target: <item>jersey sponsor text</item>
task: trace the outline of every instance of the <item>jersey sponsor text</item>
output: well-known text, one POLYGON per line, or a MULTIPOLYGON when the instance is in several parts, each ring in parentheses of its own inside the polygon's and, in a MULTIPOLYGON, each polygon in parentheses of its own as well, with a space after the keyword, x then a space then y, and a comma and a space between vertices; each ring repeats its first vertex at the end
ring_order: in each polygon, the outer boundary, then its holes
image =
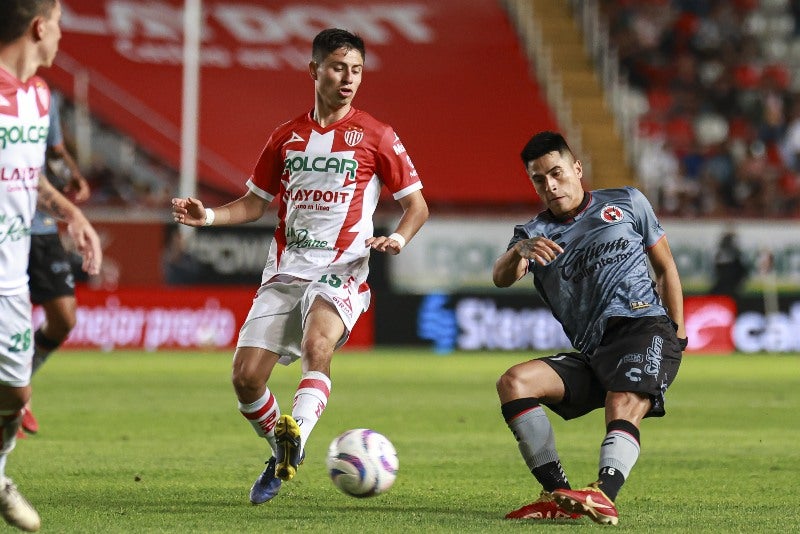
POLYGON ((306 172, 319 172, 345 174, 351 180, 355 179, 358 166, 358 162, 352 159, 339 157, 332 155, 324 155, 312 156, 304 155, 302 156, 295 156, 286 158, 284 165, 284 174, 292 175, 293 173, 306 172))

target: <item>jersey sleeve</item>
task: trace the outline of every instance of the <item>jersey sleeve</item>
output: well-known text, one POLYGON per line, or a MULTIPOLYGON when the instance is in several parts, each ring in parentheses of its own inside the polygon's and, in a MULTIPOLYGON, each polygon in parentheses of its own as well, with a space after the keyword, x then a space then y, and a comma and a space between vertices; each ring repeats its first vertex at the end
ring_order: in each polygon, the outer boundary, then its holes
POLYGON ((392 194, 394 199, 398 200, 414 192, 422 189, 422 184, 411 159, 399 138, 391 127, 387 127, 379 142, 376 158, 376 172, 381 180, 392 194))
POLYGON ((507 251, 511 249, 518 242, 529 238, 525 225, 516 225, 514 228, 514 232, 512 237, 507 247, 507 251))
POLYGON ((628 188, 631 197, 632 209, 635 216, 635 228, 642 236, 646 248, 651 248, 666 234, 659 222, 650 202, 637 188, 628 188))
POLYGON ((281 177, 283 173, 283 159, 276 131, 270 137, 261 153, 250 178, 247 182, 248 189, 252 192, 269 202, 279 193, 280 187, 281 177))
POLYGON ((60 119, 60 99, 57 95, 57 93, 51 92, 50 99, 49 115, 50 119, 50 124, 46 140, 47 147, 54 147, 63 144, 63 137, 60 119))
MULTIPOLYGON (((507 247, 507 251, 514 247, 519 241, 526 240, 538 235, 542 235, 541 233, 532 231, 531 226, 535 223, 535 219, 525 224, 515 226, 513 235, 507 247)), ((534 260, 527 260, 527 268, 528 272, 532 272, 532 268, 535 262, 534 260)))

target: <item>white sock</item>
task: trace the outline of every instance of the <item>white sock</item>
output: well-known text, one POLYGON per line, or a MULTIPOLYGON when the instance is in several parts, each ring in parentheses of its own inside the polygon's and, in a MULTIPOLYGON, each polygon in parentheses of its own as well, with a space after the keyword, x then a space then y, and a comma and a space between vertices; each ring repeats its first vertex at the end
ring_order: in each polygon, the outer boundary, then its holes
POLYGON ((254 402, 247 404, 239 402, 238 409, 249 422, 259 436, 265 438, 268 442, 274 454, 277 449, 274 432, 274 428, 277 421, 280 416, 280 409, 277 400, 268 387, 263 396, 254 402))
POLYGON ((640 454, 640 445, 636 437, 623 430, 610 430, 604 438, 600 451, 599 469, 609 468, 615 468, 627 479, 640 454))
POLYGON ((303 374, 295 394, 292 412, 293 417, 299 425, 301 434, 301 442, 304 447, 309 435, 318 421, 327 404, 331 387, 331 381, 325 374, 315 371, 311 371, 303 374))

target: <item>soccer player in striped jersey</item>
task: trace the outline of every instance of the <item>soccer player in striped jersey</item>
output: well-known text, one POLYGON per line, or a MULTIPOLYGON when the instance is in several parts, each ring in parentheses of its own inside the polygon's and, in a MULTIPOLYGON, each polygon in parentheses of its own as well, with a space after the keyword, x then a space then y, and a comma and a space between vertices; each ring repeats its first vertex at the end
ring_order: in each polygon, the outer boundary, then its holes
POLYGON ((325 29, 314 38, 308 71, 315 88, 315 108, 276 128, 270 136, 247 183, 247 194, 219 208, 207 209, 195 198, 172 199, 174 221, 191 226, 239 224, 260 219, 274 198, 278 200, 278 223, 256 297, 239 335, 233 362, 233 383, 241 411, 259 436, 267 441, 272 452, 265 468, 251 488, 250 501, 258 505, 276 496, 283 481, 292 480, 303 457, 309 436, 327 404, 331 388, 331 362, 335 350, 344 344, 361 314, 369 306, 368 261, 371 250, 396 255, 428 219, 428 210, 418 173, 394 129, 351 105, 361 83, 365 59, 363 39, 343 29, 325 29), (288 364, 300 358, 303 369, 289 415, 284 413, 267 385, 276 363, 288 364), (373 215, 384 185, 404 210, 395 231, 387 236, 373 236, 373 215))
POLYGON ((676 376, 686 343, 681 282, 663 229, 644 195, 632 187, 583 191, 582 166, 560 134, 542 131, 528 142, 520 155, 533 186, 547 208, 528 223, 516 227, 506 252, 496 260, 492 276, 496 287, 509 287, 530 272, 537 290, 577 350, 523 362, 508 369, 497 382, 502 414, 517 441, 526 465, 543 488, 538 500, 506 515, 511 519, 577 518, 584 514, 600 524, 618 524, 616 497, 638 458, 640 450, 640 420, 664 415, 664 394, 676 376), (600 446, 598 480, 583 489, 571 489, 556 449, 554 433, 543 406, 569 421, 600 407, 605 409, 605 433, 600 446), (648 260, 656 277, 651 279, 648 260))
POLYGON ((50 91, 44 80, 35 74, 39 67, 52 65, 61 35, 60 26, 61 6, 58 0, 3 0, 0 4, 0 514, 10 524, 25 531, 37 531, 42 523, 37 511, 22 495, 5 472, 8 456, 15 446, 24 408, 31 395, 30 379, 34 345, 27 273, 32 219, 37 208, 67 222, 67 230, 84 258, 83 267, 90 275, 99 273, 102 256, 99 238, 81 211, 55 189, 42 175, 49 122, 50 91))

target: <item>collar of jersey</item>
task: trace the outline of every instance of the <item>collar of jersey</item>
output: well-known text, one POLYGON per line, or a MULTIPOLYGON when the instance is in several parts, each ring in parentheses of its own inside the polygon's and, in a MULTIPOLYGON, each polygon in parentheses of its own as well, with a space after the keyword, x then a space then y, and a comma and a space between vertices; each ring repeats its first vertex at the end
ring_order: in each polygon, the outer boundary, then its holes
POLYGON ((572 222, 580 216, 586 209, 590 202, 592 197, 591 192, 584 192, 584 196, 582 201, 578 208, 576 215, 573 217, 562 218, 556 217, 548 208, 544 213, 548 219, 555 222, 564 223, 568 223, 572 222))

